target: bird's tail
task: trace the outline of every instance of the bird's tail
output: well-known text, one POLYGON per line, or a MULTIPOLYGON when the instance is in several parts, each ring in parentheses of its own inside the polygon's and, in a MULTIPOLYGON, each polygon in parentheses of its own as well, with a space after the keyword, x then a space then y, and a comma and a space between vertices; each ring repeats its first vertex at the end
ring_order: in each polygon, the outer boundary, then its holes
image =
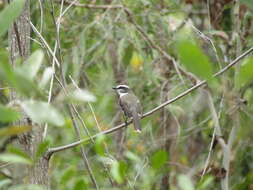
POLYGON ((133 113, 133 124, 136 131, 136 132, 141 133, 141 129, 140 118, 139 113, 138 115, 137 111, 133 113))

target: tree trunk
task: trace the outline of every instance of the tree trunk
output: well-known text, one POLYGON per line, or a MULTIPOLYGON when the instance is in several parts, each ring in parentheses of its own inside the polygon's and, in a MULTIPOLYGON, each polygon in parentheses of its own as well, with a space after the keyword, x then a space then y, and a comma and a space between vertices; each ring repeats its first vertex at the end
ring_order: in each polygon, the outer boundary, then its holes
MULTIPOLYGON (((20 17, 15 21, 13 25, 9 31, 9 43, 10 57, 10 61, 13 67, 15 67, 15 62, 18 58, 22 58, 22 61, 24 61, 29 57, 30 53, 30 39, 29 41, 30 33, 30 25, 28 21, 30 20, 30 0, 26 0, 25 6, 23 11, 20 17)), ((14 177, 14 184, 24 183, 39 184, 45 185, 49 190, 48 166, 49 162, 49 158, 42 156, 44 157, 39 158, 37 162, 32 166, 28 168, 26 166, 14 165, 12 167, 12 173, 14 177), (29 179, 25 181, 24 179, 29 179)), ((17 125, 32 125, 32 129, 30 132, 18 136, 18 142, 17 146, 23 148, 26 153, 32 158, 34 158, 38 146, 42 141, 43 127, 33 123, 27 115, 23 111, 21 114, 22 116, 20 120, 14 124, 17 125)), ((22 98, 14 91, 16 90, 11 90, 10 95, 10 101, 21 100, 22 98)))

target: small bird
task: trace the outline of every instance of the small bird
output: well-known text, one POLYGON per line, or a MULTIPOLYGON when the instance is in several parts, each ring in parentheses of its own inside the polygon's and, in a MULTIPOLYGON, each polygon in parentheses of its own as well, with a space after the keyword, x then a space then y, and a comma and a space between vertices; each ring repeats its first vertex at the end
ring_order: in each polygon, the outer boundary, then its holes
POLYGON ((139 100, 134 94, 130 88, 126 85, 119 85, 115 87, 112 88, 117 92, 119 99, 119 104, 124 113, 125 117, 125 122, 127 122, 127 119, 132 117, 133 119, 133 124, 136 131, 136 132, 140 133, 141 131, 140 118, 142 114, 140 101, 139 100))

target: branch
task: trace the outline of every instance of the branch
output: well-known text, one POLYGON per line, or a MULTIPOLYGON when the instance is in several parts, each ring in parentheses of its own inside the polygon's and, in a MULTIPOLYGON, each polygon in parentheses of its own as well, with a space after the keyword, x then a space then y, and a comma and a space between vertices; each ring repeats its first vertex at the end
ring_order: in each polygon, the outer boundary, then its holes
MULTIPOLYGON (((48 149, 47 154, 51 156, 54 153, 68 149, 75 147, 83 143, 86 143, 96 138, 101 135, 104 135, 112 133, 122 128, 126 127, 133 122, 131 120, 126 123, 123 123, 112 128, 101 132, 94 135, 89 138, 87 138, 77 141, 73 143, 57 147, 48 149)), ((183 92, 174 98, 169 100, 165 102, 153 109, 142 115, 141 119, 142 119, 149 116, 158 111, 164 107, 180 99, 193 91, 206 84, 208 82, 205 80, 200 82, 199 83, 183 92)), ((253 47, 251 47, 251 48, 238 57, 225 67, 213 75, 213 77, 215 77, 219 76, 236 64, 253 51, 253 47)))
MULTIPOLYGON (((97 9, 120 9, 125 8, 121 5, 101 5, 87 4, 83 4, 76 2, 70 2, 65 0, 64 3, 66 5, 72 5, 78 7, 88 8, 97 9)), ((61 0, 58 0, 55 2, 60 3, 61 3, 61 0)))
MULTIPOLYGON (((74 2, 70 2, 66 0, 64 2, 64 4, 79 7, 94 9, 122 9, 125 13, 130 23, 133 24, 136 29, 144 40, 151 48, 155 49, 164 57, 172 63, 178 75, 182 74, 192 81, 195 85, 198 81, 195 76, 190 73, 186 71, 176 63, 175 59, 171 56, 152 40, 148 35, 142 28, 140 25, 138 25, 133 16, 133 15, 129 9, 123 5, 118 4, 114 5, 103 5, 83 4, 74 2)), ((60 3, 62 1, 57 0, 56 2, 60 3)))

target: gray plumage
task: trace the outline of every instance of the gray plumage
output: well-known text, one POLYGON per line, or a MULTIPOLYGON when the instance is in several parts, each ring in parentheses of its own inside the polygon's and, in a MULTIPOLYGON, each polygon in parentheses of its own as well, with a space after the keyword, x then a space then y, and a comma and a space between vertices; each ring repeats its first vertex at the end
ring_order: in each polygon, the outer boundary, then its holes
POLYGON ((119 96, 119 104, 124 113, 124 115, 128 118, 133 118, 133 123, 134 127, 137 132, 141 132, 141 129, 140 118, 142 114, 140 102, 137 97, 136 97, 128 86, 124 85, 118 85, 118 86, 114 88, 112 88, 116 90, 119 96))

